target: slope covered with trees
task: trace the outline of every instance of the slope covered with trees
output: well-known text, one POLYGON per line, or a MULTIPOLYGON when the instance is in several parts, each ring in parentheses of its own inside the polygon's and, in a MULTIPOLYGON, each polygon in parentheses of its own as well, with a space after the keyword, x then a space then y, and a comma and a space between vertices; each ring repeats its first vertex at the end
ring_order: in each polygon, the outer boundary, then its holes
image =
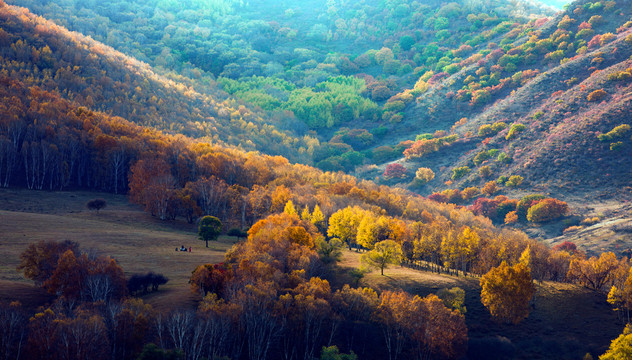
POLYGON ((1 3, 2 21, 2 75, 59 95, 63 98, 91 110, 104 112, 121 117, 141 125, 196 137, 203 137, 214 143, 241 147, 248 150, 259 150, 274 154, 283 154, 295 160, 309 161, 314 148, 318 146, 318 140, 308 136, 303 137, 278 129, 273 121, 265 120, 259 114, 249 110, 224 94, 212 84, 199 88, 182 76, 174 80, 158 74, 147 64, 117 51, 84 35, 68 30, 32 13, 28 9, 11 6, 1 3))
MULTIPOLYGON (((460 358, 466 354, 468 335, 463 289, 452 289, 422 297, 402 291, 352 287, 373 267, 388 275, 391 265, 467 279, 480 276, 480 300, 488 317, 504 327, 528 319, 543 282, 568 282, 588 289, 610 303, 628 323, 631 300, 630 260, 608 251, 591 257, 567 241, 551 248, 509 227, 547 223, 567 216, 569 204, 555 197, 581 191, 585 196, 629 185, 630 125, 623 119, 627 111, 632 49, 632 24, 625 20, 632 7, 625 2, 575 2, 554 17, 528 20, 524 15, 547 11, 524 3, 464 1, 451 3, 384 1, 279 3, 225 1, 180 3, 116 1, 105 7, 92 1, 70 1, 60 4, 29 0, 26 6, 109 44, 129 55, 0 0, 0 184, 39 190, 81 189, 122 193, 158 220, 200 221, 200 238, 211 241, 221 231, 247 237, 230 248, 222 262, 201 264, 192 270, 189 286, 199 301, 197 312, 158 313, 132 297, 155 280, 155 293, 168 279, 150 273, 126 279, 123 269, 110 257, 89 255, 72 242, 31 244, 23 254, 19 270, 58 299, 27 322, 17 303, 0 309, 4 352, 17 356, 24 341, 27 357, 94 358, 230 358, 237 359, 354 357, 359 348, 367 358, 460 358), (337 268, 342 253, 361 252, 358 270, 337 268), (355 170, 372 181, 333 171, 355 170), (430 194, 427 200, 403 187, 430 194), (358 344, 381 342, 368 350, 358 344), (315 20, 306 10, 321 13, 315 20), (213 229, 204 235, 207 220, 213 229)), ((502 345, 502 338, 473 344, 485 349, 502 345)), ((611 354, 619 350, 630 329, 612 344, 611 354)), ((586 218, 580 226, 593 224, 601 219, 586 218)))

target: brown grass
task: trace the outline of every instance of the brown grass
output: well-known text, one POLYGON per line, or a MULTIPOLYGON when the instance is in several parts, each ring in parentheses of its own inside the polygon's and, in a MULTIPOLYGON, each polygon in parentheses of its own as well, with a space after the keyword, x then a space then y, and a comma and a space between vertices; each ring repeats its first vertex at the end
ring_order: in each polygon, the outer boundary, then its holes
MULTIPOLYGON (((233 242, 232 238, 224 237, 215 242, 210 242, 207 250, 203 242, 197 239, 194 226, 178 222, 159 222, 136 207, 129 204, 124 196, 115 196, 106 194, 1 190, 0 195, 0 212, 0 246, 2 253, 0 260, 0 292, 9 294, 10 284, 21 290, 33 285, 15 269, 19 263, 19 255, 29 243, 44 240, 70 240, 78 242, 83 250, 89 250, 115 258, 123 268, 127 275, 151 271, 164 274, 171 280, 157 293, 146 296, 146 300, 160 310, 183 306, 195 306, 195 298, 188 290, 188 279, 192 270, 199 264, 221 261, 233 242), (105 197, 109 205, 98 213, 85 210, 84 203, 95 197, 105 197), (191 253, 176 252, 175 248, 182 245, 193 248, 191 253)), ((26 293, 20 298, 28 298, 30 294, 26 293)))

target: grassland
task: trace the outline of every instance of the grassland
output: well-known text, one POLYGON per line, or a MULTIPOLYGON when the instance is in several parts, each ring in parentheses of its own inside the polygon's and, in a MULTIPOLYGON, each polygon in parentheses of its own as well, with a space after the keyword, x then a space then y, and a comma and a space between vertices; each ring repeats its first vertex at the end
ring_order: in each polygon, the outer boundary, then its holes
MULTIPOLYGON (((199 264, 221 261, 225 252, 235 240, 226 236, 210 243, 208 250, 196 236, 194 226, 183 222, 160 222, 128 202, 125 196, 84 192, 38 192, 22 190, 0 190, 0 301, 18 300, 32 309, 53 299, 14 269, 19 264, 19 255, 29 243, 40 240, 76 240, 83 248, 116 258, 128 274, 152 271, 164 274, 171 280, 157 292, 143 298, 160 311, 167 311, 177 308, 195 308, 197 298, 189 292, 187 281, 191 271, 199 264), (85 202, 96 197, 104 197, 109 205, 98 213, 85 209, 85 202), (181 245, 193 247, 192 253, 174 252, 181 245)), ((536 299, 528 319, 516 326, 494 323, 481 303, 479 279, 474 277, 457 277, 414 270, 398 266, 391 266, 381 277, 378 270, 367 274, 358 284, 381 290, 402 288, 410 292, 424 296, 442 288, 458 286, 466 291, 466 319, 470 338, 468 359, 580 359, 589 351, 594 357, 604 352, 610 341, 621 332, 623 325, 606 301, 605 295, 567 284, 545 283, 539 285, 536 299)), ((359 264, 360 253, 345 251, 339 266, 340 272, 330 277, 334 287, 352 280, 345 274, 359 264)))
POLYGON ((121 264, 127 275, 152 271, 163 274, 171 280, 157 293, 149 295, 146 300, 157 308, 166 310, 180 306, 195 307, 196 298, 189 293, 187 281, 192 270, 199 264, 222 261, 225 251, 233 244, 233 239, 225 237, 210 243, 208 249, 204 247, 204 242, 197 239, 194 225, 178 222, 162 223, 128 202, 124 196, 76 192, 34 192, 22 190, 1 190, 0 195, 0 248, 2 252, 0 259, 0 300, 17 299, 28 305, 36 306, 46 302, 48 298, 43 296, 39 302, 32 298, 43 294, 15 269, 19 262, 19 255, 29 243, 44 240, 70 240, 78 242, 83 249, 114 257, 121 264), (85 209, 85 202, 96 197, 105 198, 109 206, 98 212, 85 209), (192 253, 176 252, 174 248, 182 246, 192 247, 192 253))

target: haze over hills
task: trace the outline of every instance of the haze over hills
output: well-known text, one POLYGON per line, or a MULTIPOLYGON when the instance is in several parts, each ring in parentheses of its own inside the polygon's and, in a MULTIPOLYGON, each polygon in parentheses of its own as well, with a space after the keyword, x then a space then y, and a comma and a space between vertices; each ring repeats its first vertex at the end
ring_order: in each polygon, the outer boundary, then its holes
MULTIPOLYGON (((377 0, 238 1, 0 0, 0 186, 2 229, 0 244, 10 255, 0 260, 0 325, 21 331, 0 332, 0 352, 16 354, 15 358, 57 357, 142 359, 147 353, 181 359, 219 358, 246 359, 365 359, 404 358, 437 359, 590 358, 604 353, 632 311, 630 184, 631 171, 632 4, 626 1, 574 1, 556 13, 559 2, 500 0, 427 1, 377 0), (30 318, 24 314, 47 302, 48 309, 30 318), (182 251, 198 235, 193 252, 182 251), (1 302, 26 299, 25 306, 1 302)), ((619 339, 629 341, 627 329, 619 339)))

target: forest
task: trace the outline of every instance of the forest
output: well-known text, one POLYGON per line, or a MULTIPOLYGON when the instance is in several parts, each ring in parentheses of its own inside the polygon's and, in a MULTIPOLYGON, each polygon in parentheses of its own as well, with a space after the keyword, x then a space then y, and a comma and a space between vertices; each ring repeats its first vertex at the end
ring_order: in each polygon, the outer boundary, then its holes
MULTIPOLYGON (((206 261, 188 269, 186 291, 193 301, 183 308, 156 309, 150 304, 171 289, 170 274, 153 270, 135 274, 123 268, 115 255, 92 250, 73 240, 22 239, 17 282, 47 294, 37 308, 14 301, 0 301, 0 354, 6 359, 341 359, 622 358, 631 341, 632 275, 630 228, 630 125, 627 117, 632 61, 632 5, 622 1, 537 2, 533 1, 303 1, 115 1, 105 4, 90 0, 0 2, 0 199, 14 189, 53 194, 85 192, 123 197, 144 219, 205 240, 204 253, 216 252, 218 234, 232 240, 220 261, 206 261), (598 317, 616 319, 597 341, 585 341, 566 329, 540 328, 553 343, 513 342, 508 338, 551 302, 551 289, 562 289, 553 306, 590 297, 598 317), (390 276, 400 270, 461 281, 464 287, 407 284, 390 276), (485 320, 499 332, 482 329, 485 320), (205 234, 206 223, 216 228, 205 234)), ((92 215, 108 211, 105 200, 95 199, 86 205, 92 215)))

